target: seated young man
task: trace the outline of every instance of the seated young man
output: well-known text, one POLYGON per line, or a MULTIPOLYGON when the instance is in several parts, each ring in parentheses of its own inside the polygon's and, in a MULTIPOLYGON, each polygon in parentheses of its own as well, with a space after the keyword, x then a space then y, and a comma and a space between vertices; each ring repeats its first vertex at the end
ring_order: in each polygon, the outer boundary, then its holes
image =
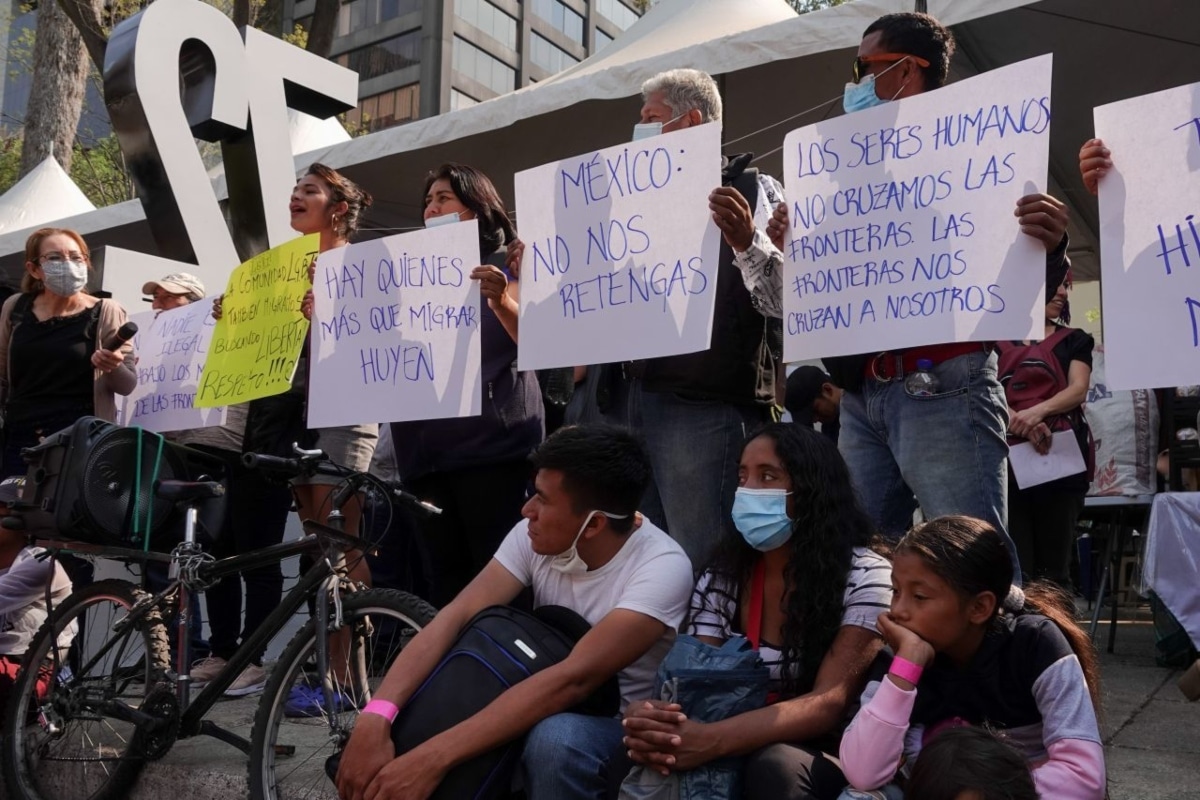
POLYGON ((669 648, 686 611, 693 581, 691 564, 680 546, 636 511, 650 478, 649 461, 638 441, 625 430, 604 425, 563 428, 546 439, 531 458, 536 469, 535 494, 522 509, 524 518, 507 536, 493 559, 449 605, 403 649, 373 697, 402 707, 425 680, 473 616, 486 607, 509 603, 527 586, 533 587, 534 604, 567 606, 593 625, 565 660, 513 686, 479 713, 397 758, 386 715, 362 713, 342 758, 336 783, 342 800, 429 797, 452 767, 529 732, 524 751, 524 786, 530 800, 565 800, 603 796, 607 786, 606 764, 621 749, 622 731, 619 719, 564 713, 617 674, 624 707, 630 699, 651 696, 655 670, 669 648))

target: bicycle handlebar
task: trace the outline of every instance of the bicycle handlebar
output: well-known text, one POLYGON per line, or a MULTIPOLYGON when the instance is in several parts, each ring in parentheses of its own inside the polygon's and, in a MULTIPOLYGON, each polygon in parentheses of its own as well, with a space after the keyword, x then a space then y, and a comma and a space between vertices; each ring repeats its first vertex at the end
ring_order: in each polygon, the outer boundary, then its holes
MULTIPOLYGON (((318 451, 298 451, 304 454, 300 457, 287 458, 257 453, 245 453, 242 457, 243 464, 248 468, 280 473, 290 477, 298 477, 304 475, 320 474, 351 479, 360 474, 340 467, 328 461, 324 453, 318 451)), ((407 492, 393 482, 377 481, 381 485, 386 486, 390 495, 408 506, 418 513, 425 516, 442 514, 442 509, 407 492)), ((344 490, 347 496, 341 498, 338 507, 347 500, 348 494, 357 488, 353 485, 358 481, 350 480, 344 490)))

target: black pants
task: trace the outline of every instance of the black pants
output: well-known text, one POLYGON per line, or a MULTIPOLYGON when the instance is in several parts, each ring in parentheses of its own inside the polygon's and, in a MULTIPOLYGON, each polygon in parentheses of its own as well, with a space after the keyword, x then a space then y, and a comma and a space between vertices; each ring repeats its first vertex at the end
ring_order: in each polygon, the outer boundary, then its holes
POLYGON ((1071 592, 1070 567, 1075 538, 1075 527, 1083 507, 1086 488, 1063 488, 1058 481, 1021 490, 1016 485, 1010 474, 1008 500, 1009 533, 1016 545, 1023 573, 1030 579, 1046 579, 1071 592))
POLYGON ((743 772, 743 797, 748 799, 771 798, 771 800, 835 800, 848 784, 837 758, 816 748, 787 744, 768 745, 748 757, 743 772))
MULTIPOLYGON (((249 552, 282 542, 292 500, 290 488, 265 480, 260 471, 246 468, 241 464, 240 454, 225 451, 209 450, 225 459, 230 473, 227 510, 223 528, 213 548, 213 554, 218 558, 249 552)), ((210 646, 213 655, 228 660, 236 651, 240 643, 257 631, 265 619, 280 604, 283 582, 281 565, 277 562, 262 567, 226 577, 205 592, 210 629, 210 646), (243 582, 245 586, 245 618, 242 624, 243 582)), ((254 660, 261 662, 262 650, 254 660)))
POLYGON ((413 494, 442 508, 443 514, 420 520, 420 526, 432 568, 433 604, 440 608, 449 603, 492 558, 505 536, 520 519, 530 475, 528 462, 521 460, 432 474, 408 482, 408 488, 413 494))

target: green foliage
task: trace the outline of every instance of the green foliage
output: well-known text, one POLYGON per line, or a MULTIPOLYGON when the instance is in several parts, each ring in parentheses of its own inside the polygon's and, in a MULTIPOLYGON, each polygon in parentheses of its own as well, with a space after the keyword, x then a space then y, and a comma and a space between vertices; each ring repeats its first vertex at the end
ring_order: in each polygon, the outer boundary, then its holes
POLYGON ((801 14, 843 4, 849 0, 788 0, 789 4, 799 13, 801 14))

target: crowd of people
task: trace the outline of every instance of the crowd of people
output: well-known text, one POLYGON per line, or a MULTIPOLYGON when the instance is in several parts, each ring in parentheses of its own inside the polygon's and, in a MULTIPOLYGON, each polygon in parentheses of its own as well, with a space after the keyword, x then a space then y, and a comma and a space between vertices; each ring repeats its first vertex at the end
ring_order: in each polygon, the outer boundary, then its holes
MULTIPOLYGON (((634 764, 668 777, 736 758, 746 797, 1103 798, 1104 762, 1096 718, 1097 674, 1092 645, 1073 622, 1069 570, 1073 532, 1089 477, 1084 473, 1022 490, 1008 475, 1009 448, 1025 442, 1045 454, 1056 432, 1068 432, 1086 455, 1090 441, 1081 409, 1091 367, 1092 338, 1070 325, 1066 205, 1044 193, 1014 197, 1014 223, 1046 252, 1045 342, 951 343, 830 359, 784 374, 781 347, 783 245, 790 225, 782 187, 740 155, 722 157, 722 182, 707 198, 721 237, 712 343, 708 351, 628 363, 578 366, 563 428, 547 430, 547 382, 517 368, 520 266, 525 248, 492 180, 471 166, 449 163, 430 171, 423 188, 424 221, 478 220, 481 313, 483 414, 473 418, 306 430, 307 345, 288 393, 231 407, 225 425, 173 434, 180 443, 206 450, 226 465, 230 494, 217 556, 281 542, 292 501, 303 519, 325 520, 334 483, 319 477, 280 487, 241 465, 241 452, 276 452, 293 441, 319 448, 348 469, 384 469, 445 513, 403 525, 421 552, 422 575, 406 582, 440 607, 437 617, 404 648, 360 715, 335 781, 345 800, 428 797, 451 769, 484 752, 524 737, 517 783, 531 800, 612 797, 634 764), (478 611, 531 595, 533 606, 566 605, 592 625, 565 660, 510 688, 477 714, 408 752, 395 752, 390 725, 478 611), (724 719, 701 722, 656 690, 655 669, 681 633, 713 646, 748 638, 770 672, 767 703, 724 719), (616 675, 624 712, 616 717, 579 714, 574 706, 616 675), (939 388, 930 396, 913 396, 903 379, 920 368, 933 371, 939 388), (1035 359, 1052 373, 1035 392, 1025 372, 1035 359), (793 421, 776 421, 780 403, 793 421)), ((87 414, 114 421, 117 400, 137 383, 132 345, 109 346, 127 314, 117 303, 89 295, 87 244, 72 230, 44 229, 28 239, 25 282, 0 312, 0 402, 4 416, 3 477, 23 475, 22 449, 87 414)), ((848 112, 934 90, 945 83, 955 43, 949 31, 927 14, 901 13, 876 19, 864 32, 845 99, 848 112)), ((283 580, 276 564, 218 584, 205 592, 211 651, 191 672, 194 682, 209 681, 279 601, 283 580)), ((288 204, 295 231, 319 234, 321 253, 351 241, 372 197, 337 171, 315 163, 297 183, 288 204)), ((639 132, 667 133, 723 118, 717 83, 703 72, 678 68, 645 82, 639 132)), ((30 581, 64 583, 7 533, 0 535, 0 616, 35 622, 46 614, 30 581)), ((206 290, 193 276, 176 273, 143 287, 156 311, 200 301, 206 290)), ((1091 190, 1113 162, 1095 139, 1081 151, 1080 168, 1091 190)), ((324 693, 296 687, 289 716, 326 713, 324 693)), ((230 687, 230 694, 253 694, 266 682, 261 657, 230 687)), ((393 580, 361 561, 350 576, 362 584, 393 580)), ((5 676, 19 653, 6 627, 0 637, 5 676)), ((358 531, 361 510, 348 506, 346 530, 358 531)), ((313 316, 311 293, 300 310, 313 316)))

